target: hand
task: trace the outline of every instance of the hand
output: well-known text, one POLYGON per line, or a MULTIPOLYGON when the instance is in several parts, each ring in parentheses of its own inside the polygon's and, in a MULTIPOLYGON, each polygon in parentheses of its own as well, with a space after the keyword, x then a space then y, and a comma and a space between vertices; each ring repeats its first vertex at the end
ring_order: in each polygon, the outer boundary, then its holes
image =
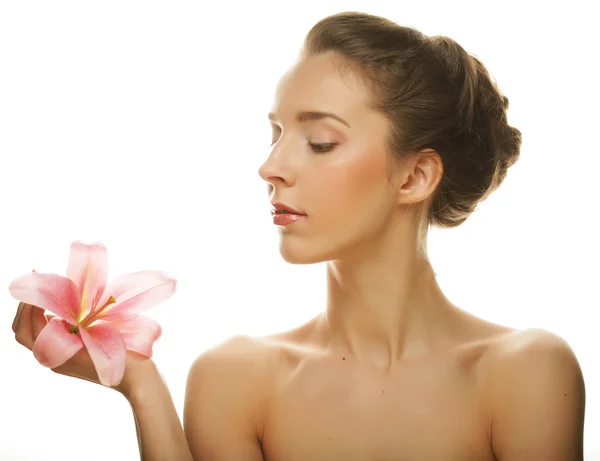
MULTIPOLYGON (((33 345, 42 330, 54 315, 46 314, 44 310, 38 307, 20 302, 18 306, 17 311, 12 326, 16 341, 30 350, 33 350, 33 345)), ((70 359, 63 364, 52 369, 56 373, 89 381, 100 384, 98 376, 88 351, 84 347, 70 359)), ((127 361, 123 381, 112 388, 124 394, 128 389, 129 382, 128 377, 135 373, 132 369, 141 368, 153 363, 152 360, 138 353, 127 350, 127 361)))

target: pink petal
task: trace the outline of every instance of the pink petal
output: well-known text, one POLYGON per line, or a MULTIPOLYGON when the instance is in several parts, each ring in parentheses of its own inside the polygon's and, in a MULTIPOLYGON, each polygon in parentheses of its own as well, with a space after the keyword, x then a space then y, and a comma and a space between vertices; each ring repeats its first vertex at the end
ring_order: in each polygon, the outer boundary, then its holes
POLYGON ((76 314, 82 318, 96 305, 102 295, 106 285, 108 269, 108 257, 106 248, 100 243, 86 244, 80 241, 74 241, 71 245, 67 273, 67 277, 74 281, 78 287, 81 299, 81 303, 76 314))
POLYGON ((44 366, 50 368, 54 368, 64 363, 83 347, 83 343, 79 335, 72 333, 70 329, 72 325, 65 321, 54 316, 42 330, 35 341, 32 349, 34 357, 44 366))
POLYGON ((77 324, 75 313, 80 305, 80 300, 77 287, 71 279, 57 274, 49 274, 34 272, 20 277, 12 281, 9 286, 9 292, 16 299, 25 303, 45 309, 50 311, 73 325, 77 324))
POLYGON ((158 304, 167 299, 174 293, 177 281, 164 272, 158 271, 143 271, 120 276, 109 282, 99 305, 103 306, 110 296, 116 297, 116 302, 108 306, 98 317, 104 320, 110 320, 117 319, 139 313, 158 304))
POLYGON ((148 357, 153 357, 152 345, 162 335, 162 329, 158 322, 148 317, 142 315, 138 315, 133 317, 121 320, 113 324, 120 332, 125 343, 126 348, 137 352, 148 357))
POLYGON ((120 334, 116 328, 104 322, 99 322, 87 328, 80 328, 81 337, 89 353, 99 377, 101 384, 111 387, 120 383, 124 374, 126 362, 126 351, 124 342, 120 334))

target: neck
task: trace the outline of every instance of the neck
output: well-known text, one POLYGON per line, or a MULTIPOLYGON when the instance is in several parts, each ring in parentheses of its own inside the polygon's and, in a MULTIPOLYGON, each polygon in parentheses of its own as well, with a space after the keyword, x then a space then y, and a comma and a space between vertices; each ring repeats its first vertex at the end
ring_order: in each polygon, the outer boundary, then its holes
POLYGON ((426 255, 405 248, 400 251, 370 252, 370 257, 363 256, 352 264, 346 260, 329 261, 327 265, 327 281, 328 287, 327 308, 320 320, 327 342, 332 348, 357 360, 389 370, 394 364, 404 357, 425 352, 445 337, 457 309, 443 294, 437 282, 435 273, 426 255))

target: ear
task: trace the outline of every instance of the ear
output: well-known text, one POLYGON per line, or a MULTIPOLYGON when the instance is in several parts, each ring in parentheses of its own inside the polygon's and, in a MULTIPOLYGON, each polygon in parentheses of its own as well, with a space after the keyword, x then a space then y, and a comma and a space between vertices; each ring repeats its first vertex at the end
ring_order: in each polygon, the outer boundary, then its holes
POLYGON ((407 205, 419 203, 427 199, 433 194, 442 178, 443 172, 443 164, 441 158, 437 152, 432 149, 425 149, 402 159, 398 163, 400 164, 395 174, 394 185, 397 186, 397 193, 398 205, 407 205))

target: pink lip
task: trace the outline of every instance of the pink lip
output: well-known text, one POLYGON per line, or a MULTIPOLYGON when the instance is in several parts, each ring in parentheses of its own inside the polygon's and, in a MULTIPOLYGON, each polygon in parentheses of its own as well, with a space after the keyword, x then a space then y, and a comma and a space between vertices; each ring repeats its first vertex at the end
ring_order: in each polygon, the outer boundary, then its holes
POLYGON ((275 202, 277 203, 272 203, 273 207, 272 209, 272 213, 275 213, 279 211, 284 210, 288 211, 293 214, 300 215, 305 215, 305 214, 299 211, 294 209, 287 205, 279 202, 275 202))
POLYGON ((273 214, 273 220, 274 224, 279 225, 286 226, 296 221, 304 219, 307 215, 297 214, 291 214, 285 213, 287 214, 273 214))

